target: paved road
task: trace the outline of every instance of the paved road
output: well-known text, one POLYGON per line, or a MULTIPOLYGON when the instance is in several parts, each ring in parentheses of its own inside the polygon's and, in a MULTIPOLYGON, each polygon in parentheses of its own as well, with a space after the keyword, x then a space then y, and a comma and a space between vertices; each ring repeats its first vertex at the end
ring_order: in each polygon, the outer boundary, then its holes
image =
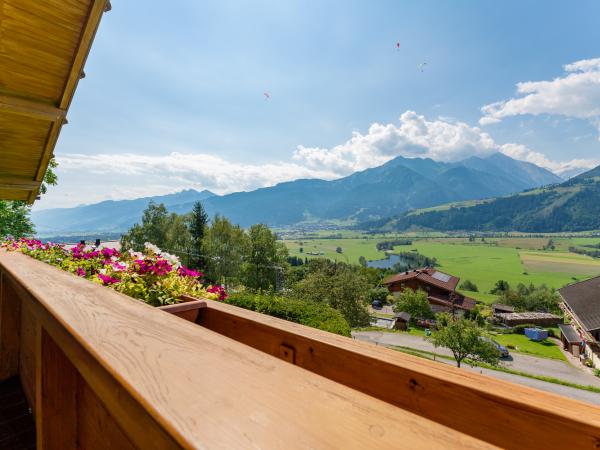
MULTIPOLYGON (((537 375, 550 376, 574 383, 600 387, 600 379, 591 374, 568 363, 556 360, 525 355, 513 352, 508 360, 503 360, 503 365, 508 368, 537 375)), ((464 365, 465 369, 547 391, 584 401, 600 405, 600 394, 511 374, 482 368, 474 368, 464 365)), ((353 332, 352 334, 356 339, 380 345, 391 346, 402 346, 451 356, 451 352, 443 348, 436 348, 429 342, 418 336, 399 333, 373 332, 353 332)), ((445 363, 454 364, 454 362, 443 359, 439 360, 445 363)))

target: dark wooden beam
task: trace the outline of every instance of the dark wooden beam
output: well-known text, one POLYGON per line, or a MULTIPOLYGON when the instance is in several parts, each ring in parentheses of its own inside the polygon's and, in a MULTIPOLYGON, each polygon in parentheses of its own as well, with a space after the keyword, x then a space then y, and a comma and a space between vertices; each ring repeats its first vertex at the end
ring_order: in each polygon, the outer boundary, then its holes
POLYGON ((40 181, 29 180, 21 178, 0 175, 0 189, 11 190, 22 190, 31 191, 36 190, 40 187, 41 183, 40 181))
POLYGON ((26 99, 20 97, 3 94, 0 94, 0 111, 11 113, 48 121, 55 122, 65 117, 66 111, 44 102, 26 99))

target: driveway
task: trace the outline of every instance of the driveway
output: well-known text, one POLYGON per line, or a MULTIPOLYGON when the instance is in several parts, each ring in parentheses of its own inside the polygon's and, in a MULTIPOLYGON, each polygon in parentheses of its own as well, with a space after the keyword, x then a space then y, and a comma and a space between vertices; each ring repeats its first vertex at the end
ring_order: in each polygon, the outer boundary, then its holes
MULTIPOLYGON (((600 378, 593 375, 566 362, 511 352, 511 357, 502 360, 502 365, 510 369, 537 375, 552 377, 582 385, 592 385, 600 388, 600 378)), ((472 368, 466 364, 462 367, 468 370, 529 386, 584 401, 600 405, 600 394, 520 376, 488 369, 472 368)), ((390 346, 402 346, 449 356, 453 356, 451 352, 444 348, 436 348, 428 341, 421 337, 402 333, 391 333, 370 331, 368 332, 353 332, 352 336, 356 339, 379 345, 390 346)), ((455 365, 454 361, 442 358, 438 361, 455 365)))

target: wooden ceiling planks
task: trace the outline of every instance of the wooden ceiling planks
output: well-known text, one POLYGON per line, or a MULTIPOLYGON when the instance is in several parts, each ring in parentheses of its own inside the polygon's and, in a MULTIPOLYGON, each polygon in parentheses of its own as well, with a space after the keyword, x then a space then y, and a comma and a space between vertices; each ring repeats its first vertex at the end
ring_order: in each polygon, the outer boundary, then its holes
POLYGON ((25 200, 31 203, 35 200, 52 154, 88 54, 102 14, 108 6, 108 0, 0 0, 0 180, 17 180, 14 185, 0 183, 0 199, 14 199, 25 200))

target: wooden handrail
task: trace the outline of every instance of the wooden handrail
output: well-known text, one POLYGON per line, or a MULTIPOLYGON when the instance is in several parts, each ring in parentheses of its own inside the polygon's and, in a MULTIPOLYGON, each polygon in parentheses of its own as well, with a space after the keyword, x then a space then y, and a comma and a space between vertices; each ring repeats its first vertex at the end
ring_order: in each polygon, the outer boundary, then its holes
POLYGON ((347 338, 218 302, 208 300, 207 307, 201 311, 198 323, 205 327, 274 356, 278 357, 310 371, 455 429, 504 448, 527 449, 552 448, 596 448, 600 443, 600 408, 568 398, 466 371, 449 366, 347 338))
POLYGON ((212 331, 20 254, 0 252, 0 356, 0 371, 5 377, 18 371, 30 400, 34 405, 39 449, 84 448, 93 442, 95 448, 378 448, 492 448, 492 445, 331 380, 306 371, 212 331), (7 328, 7 319, 22 318, 17 329, 7 328))

